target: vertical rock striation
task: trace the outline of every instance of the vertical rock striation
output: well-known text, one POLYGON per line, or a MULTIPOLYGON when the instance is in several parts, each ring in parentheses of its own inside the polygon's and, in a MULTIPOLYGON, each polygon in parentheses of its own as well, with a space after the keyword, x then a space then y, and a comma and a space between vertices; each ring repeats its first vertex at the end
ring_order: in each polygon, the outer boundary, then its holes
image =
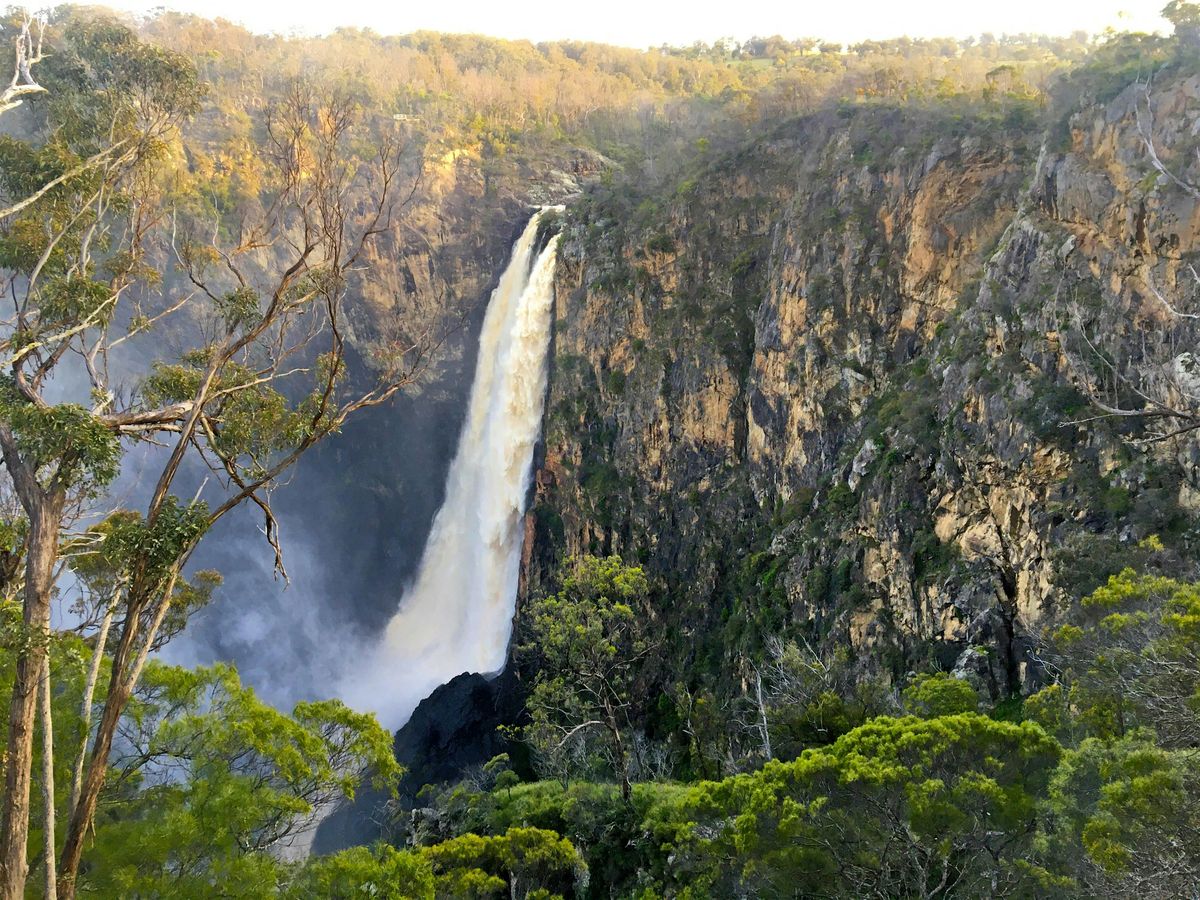
MULTIPOLYGON (((1179 558, 1192 546, 1197 444, 1187 438, 1132 444, 1147 424, 1134 418, 1094 419, 1089 397, 1115 380, 1104 359, 1115 358, 1135 377, 1162 377, 1164 344, 1195 345, 1189 324, 1169 317, 1150 285, 1186 301, 1200 240, 1200 204, 1154 167, 1145 137, 1181 178, 1195 180, 1200 78, 1175 75, 1149 91, 1135 84, 1103 102, 1086 98, 1049 125, 1029 114, 852 105, 788 123, 734 155, 711 161, 669 197, 633 197, 595 188, 574 208, 560 245, 554 354, 544 453, 530 525, 537 542, 525 568, 529 591, 550 585, 563 554, 615 552, 644 562, 670 590, 658 615, 672 651, 662 660, 661 682, 727 678, 773 634, 797 634, 846 647, 898 676, 928 659, 970 673, 996 698, 1015 693, 1035 674, 1027 640, 1062 607, 1126 564, 1179 558)), ((1168 366, 1182 384, 1188 356, 1168 366)))

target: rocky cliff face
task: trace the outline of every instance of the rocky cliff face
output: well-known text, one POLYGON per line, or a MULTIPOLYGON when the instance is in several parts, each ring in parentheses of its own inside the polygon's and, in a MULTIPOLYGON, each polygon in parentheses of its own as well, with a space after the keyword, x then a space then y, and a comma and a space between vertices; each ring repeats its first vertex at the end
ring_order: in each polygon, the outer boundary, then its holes
POLYGON ((1062 607, 1126 564, 1178 562, 1194 541, 1196 444, 1185 435, 1157 441, 1145 417, 1101 416, 1093 397, 1144 409, 1139 384, 1186 394, 1187 348, 1196 345, 1188 320, 1170 316, 1157 293, 1188 308, 1200 232, 1199 197, 1156 168, 1148 146, 1180 180, 1196 182, 1200 77, 1178 74, 1107 98, 1086 97, 1049 124, 1019 108, 962 112, 851 106, 784 125, 737 155, 712 161, 670 197, 632 199, 598 188, 573 207, 560 249, 554 360, 543 463, 530 523, 529 591, 548 587, 564 554, 615 552, 641 561, 662 580, 672 604, 657 611, 672 651, 663 661, 662 684, 733 672, 772 635, 797 635, 850 649, 867 664, 889 667, 897 677, 922 661, 965 670, 995 697, 1007 696, 1036 676, 1028 641, 1062 607))
MULTIPOLYGON (((516 153, 499 161, 482 158, 477 150, 461 149, 428 156, 414 195, 391 229, 370 247, 369 282, 355 286, 355 337, 368 356, 380 341, 397 341, 401 347, 458 331, 463 321, 479 317, 518 235, 535 208, 576 194, 610 164, 603 156, 582 148, 556 146, 539 153, 516 153)), ((453 355, 463 351, 454 340, 449 348, 453 355)))

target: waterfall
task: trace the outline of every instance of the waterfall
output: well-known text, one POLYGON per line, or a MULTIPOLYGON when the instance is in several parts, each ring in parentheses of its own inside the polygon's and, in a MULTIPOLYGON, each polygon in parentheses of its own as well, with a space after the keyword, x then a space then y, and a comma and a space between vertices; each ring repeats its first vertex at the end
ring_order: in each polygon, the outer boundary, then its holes
POLYGON ((514 247, 510 260, 489 302, 481 331, 477 363, 466 418, 448 475, 444 501, 435 518, 416 575, 367 666, 353 665, 352 682, 341 692, 351 706, 376 712, 384 726, 395 729, 406 721, 418 703, 435 688, 463 672, 494 673, 503 668, 511 635, 522 547, 524 507, 532 475, 532 458, 542 422, 553 294, 556 235, 534 259, 534 247, 541 210, 532 217, 514 247))

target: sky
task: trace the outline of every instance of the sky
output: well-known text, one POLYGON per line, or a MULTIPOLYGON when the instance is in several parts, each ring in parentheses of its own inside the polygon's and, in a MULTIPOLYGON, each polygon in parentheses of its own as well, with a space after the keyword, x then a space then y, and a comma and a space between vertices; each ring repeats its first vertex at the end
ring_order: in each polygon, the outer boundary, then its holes
POLYGON ((894 0, 698 0, 694 2, 655 2, 651 0, 605 0, 599 3, 556 0, 349 0, 314 2, 299 0, 159 0, 99 0, 107 6, 140 14, 161 7, 234 21, 260 33, 323 34, 339 26, 367 27, 384 34, 401 34, 423 29, 538 41, 569 38, 640 47, 755 36, 816 37, 845 43, 901 36, 930 37, 1031 32, 1059 35, 1082 29, 1096 34, 1110 27, 1122 30, 1170 32, 1158 13, 1167 0, 894 0))

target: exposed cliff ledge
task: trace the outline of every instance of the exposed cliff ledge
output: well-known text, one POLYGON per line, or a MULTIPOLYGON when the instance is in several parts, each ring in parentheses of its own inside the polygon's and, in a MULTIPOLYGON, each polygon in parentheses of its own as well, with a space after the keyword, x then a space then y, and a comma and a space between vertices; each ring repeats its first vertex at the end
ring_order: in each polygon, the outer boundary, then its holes
POLYGON ((667 584, 674 605, 659 612, 674 655, 663 659, 662 682, 740 671, 738 660, 772 634, 796 632, 845 646, 899 674, 929 656, 969 671, 997 698, 1019 689, 1030 676, 1025 637, 1110 572, 1151 552, 1138 542, 1157 533, 1171 555, 1192 543, 1196 446, 1185 438, 1130 449, 1131 421, 1088 421, 1086 392, 1099 376, 1085 357, 1089 342, 1150 369, 1159 364, 1143 335, 1163 341, 1163 311, 1145 281, 1176 287, 1200 240, 1200 204, 1153 169, 1143 137, 1150 127, 1161 157, 1193 170, 1200 78, 1161 78, 1148 100, 1136 85, 1104 103, 1086 102, 1050 129, 1028 117, 852 106, 789 123, 735 156, 715 161, 670 198, 633 203, 616 191, 593 191, 573 209, 560 249, 554 365, 528 572, 531 591, 550 583, 562 553, 616 552, 642 561, 667 584))

